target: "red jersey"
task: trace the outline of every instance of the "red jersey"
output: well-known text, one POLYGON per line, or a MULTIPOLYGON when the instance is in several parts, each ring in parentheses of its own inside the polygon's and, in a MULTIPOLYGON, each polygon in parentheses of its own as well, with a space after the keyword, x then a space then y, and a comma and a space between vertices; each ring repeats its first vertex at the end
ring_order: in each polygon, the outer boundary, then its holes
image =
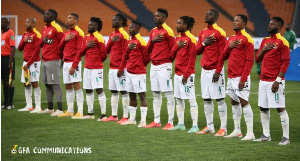
POLYGON ((260 76, 261 80, 266 81, 275 81, 280 71, 281 72, 286 73, 287 70, 290 62, 290 50, 288 41, 279 33, 275 34, 272 34, 271 37, 264 38, 258 51, 256 55, 256 60, 258 63, 262 62, 261 70, 261 74, 260 76), (258 55, 262 48, 266 46, 268 43, 275 44, 275 48, 268 51, 264 53, 264 55, 262 59, 258 59, 258 55))
POLYGON ((147 51, 146 49, 147 43, 141 36, 139 33, 134 36, 133 35, 131 39, 128 43, 128 47, 130 43, 136 43, 136 48, 132 50, 129 50, 127 46, 126 47, 125 54, 123 55, 122 62, 119 69, 121 71, 123 71, 126 65, 126 67, 128 72, 134 74, 146 74, 146 67, 150 59, 149 55, 146 53, 147 51))
POLYGON ((26 64, 29 66, 33 63, 37 61, 40 61, 40 49, 39 42, 40 44, 41 34, 35 29, 37 28, 34 28, 29 31, 25 32, 22 36, 22 38, 19 44, 18 49, 19 51, 23 51, 24 61, 28 63, 26 64), (32 37, 32 40, 28 40, 28 43, 26 43, 23 41, 27 38, 25 37, 32 37), (38 53, 33 53, 36 52, 38 53), (39 50, 36 50, 37 49, 39 50))
POLYGON ((78 52, 80 52, 79 50, 81 46, 82 41, 84 36, 84 32, 77 26, 73 27, 75 28, 70 28, 70 30, 66 32, 64 37, 62 39, 59 45, 59 50, 62 51, 63 51, 63 60, 66 62, 72 62, 74 61, 76 56, 78 52), (74 38, 66 42, 65 39, 70 33, 75 34, 74 38))
POLYGON ((15 40, 15 36, 14 32, 10 29, 7 29, 9 30, 3 33, 3 31, 1 31, 1 56, 9 56, 11 53, 11 47, 15 47, 16 43, 15 40))
POLYGON ((216 69, 219 59, 219 57, 224 49, 226 45, 226 34, 222 28, 220 28, 216 23, 212 25, 210 25, 199 33, 198 39, 198 43, 196 49, 197 56, 198 55, 204 54, 203 55, 201 59, 201 65, 205 70, 209 70, 216 69), (203 46, 202 44, 207 36, 208 37, 213 35, 216 40, 217 41, 212 44, 207 46, 203 46))
POLYGON ((40 47, 42 47, 42 57, 43 61, 45 61, 60 60, 62 57, 62 52, 59 51, 59 44, 64 36, 62 28, 54 21, 50 22, 52 23, 47 23, 42 32, 42 37, 40 41, 40 47), (53 40, 52 44, 45 44, 43 41, 43 40, 47 35, 48 37, 48 39, 52 39, 53 40))
POLYGON ((127 41, 129 40, 129 36, 125 30, 122 27, 118 29, 115 29, 115 32, 111 33, 111 34, 108 41, 106 48, 107 53, 110 54, 110 68, 113 69, 118 69, 121 63, 122 57, 122 55, 126 49, 127 45, 127 41), (115 36, 119 36, 119 40, 113 43, 111 39, 115 36))
POLYGON ((151 58, 152 64, 157 65, 168 63, 172 62, 169 55, 175 43, 174 34, 171 28, 164 23, 160 26, 158 26, 151 30, 149 39, 147 47, 148 53, 149 53, 151 58), (162 35, 163 37, 163 41, 154 43, 150 42, 158 35, 162 35))
POLYGON ((78 65, 79 61, 81 61, 81 58, 84 54, 85 56, 85 66, 83 67, 90 69, 103 69, 103 62, 106 60, 107 56, 104 38, 103 37, 98 31, 94 32, 94 33, 86 35, 87 36, 83 38, 82 46, 79 53, 77 54, 75 59, 72 65, 73 68, 76 69, 78 65), (96 46, 92 48, 88 48, 86 44, 90 41, 94 41, 96 44, 96 46))
POLYGON ((231 78, 241 77, 241 81, 245 82, 250 74, 253 65, 254 53, 254 42, 251 36, 243 29, 244 30, 236 31, 236 35, 231 36, 227 41, 227 45, 220 56, 216 71, 218 73, 220 73, 223 67, 224 63, 224 61, 228 59, 228 77, 231 78), (230 43, 235 40, 239 40, 241 44, 237 47, 232 49, 229 47, 230 43))
POLYGON ((176 57, 175 62, 175 73, 178 75, 183 75, 183 77, 188 78, 190 75, 195 73, 196 52, 196 47, 197 41, 195 37, 189 32, 191 31, 186 31, 185 33, 181 33, 181 36, 179 36, 176 38, 176 42, 173 47, 171 51, 171 58, 172 60, 175 56, 176 57), (182 48, 179 48, 177 43, 180 41, 184 41, 186 42, 186 46, 182 48))

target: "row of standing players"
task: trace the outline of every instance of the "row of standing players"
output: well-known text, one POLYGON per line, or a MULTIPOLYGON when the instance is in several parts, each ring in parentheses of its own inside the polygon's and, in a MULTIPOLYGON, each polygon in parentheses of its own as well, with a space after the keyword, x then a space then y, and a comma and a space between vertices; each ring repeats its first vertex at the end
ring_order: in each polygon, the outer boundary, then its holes
POLYGON ((19 46, 19 50, 24 50, 24 69, 29 69, 31 81, 35 91, 36 108, 32 110, 31 93, 31 87, 25 86, 25 93, 27 106, 19 111, 26 111, 33 110, 32 113, 52 113, 51 116, 73 116, 72 119, 95 119, 93 110, 94 94, 93 89, 97 92, 102 115, 97 121, 117 121, 122 125, 136 124, 135 115, 136 117, 137 104, 136 93, 140 98, 141 121, 138 127, 146 128, 161 127, 160 118, 160 113, 162 102, 161 92, 164 92, 167 99, 168 121, 163 130, 185 130, 184 119, 185 104, 184 100, 188 100, 190 104, 190 110, 193 124, 188 133, 204 134, 215 133, 213 118, 214 105, 212 99, 217 101, 221 125, 219 131, 213 136, 224 136, 225 138, 242 137, 240 125, 241 116, 243 111, 247 128, 247 135, 241 140, 271 141, 270 130, 270 108, 276 108, 280 115, 283 132, 283 138, 278 145, 286 145, 290 143, 289 136, 289 117, 285 109, 284 86, 284 75, 289 64, 289 43, 279 34, 284 22, 281 17, 273 17, 268 27, 268 31, 271 36, 264 39, 256 55, 256 61, 262 63, 261 79, 259 85, 259 96, 258 105, 261 110, 260 114, 264 134, 256 140, 253 131, 253 112, 249 103, 250 87, 250 73, 253 63, 253 55, 254 51, 253 38, 244 30, 248 20, 245 15, 239 14, 233 19, 233 29, 237 32, 226 41, 226 34, 216 23, 219 16, 218 11, 211 9, 206 13, 205 20, 208 26, 200 32, 198 42, 190 32, 195 22, 194 18, 184 15, 177 20, 176 31, 181 34, 175 38, 172 30, 165 22, 168 16, 167 10, 159 8, 154 16, 155 28, 151 30, 148 44, 139 34, 141 24, 133 20, 128 29, 131 40, 123 27, 127 26, 127 20, 123 15, 118 13, 113 17, 112 26, 115 30, 111 35, 106 46, 101 33, 102 23, 100 19, 95 17, 91 18, 88 27, 89 34, 85 37, 82 31, 77 25, 79 17, 73 13, 68 16, 66 24, 70 29, 64 35, 59 25, 54 22, 58 14, 52 9, 45 12, 43 21, 47 23, 41 36, 34 28, 36 23, 34 18, 27 19, 26 24, 27 32, 23 36, 19 46), (196 55, 202 55, 201 89, 207 125, 204 129, 200 131, 197 124, 198 120, 198 106, 196 100, 194 83, 195 79, 195 65, 196 55), (106 99, 103 89, 103 63, 110 52, 109 87, 111 94, 112 115, 106 118, 106 99), (154 121, 146 126, 147 105, 146 96, 146 66, 151 61, 150 80, 153 93, 153 101, 154 121), (42 68, 42 82, 47 86, 47 94, 48 108, 42 111, 38 94, 38 85, 40 62, 39 53, 40 47, 43 47, 42 56, 43 61, 42 68), (224 100, 226 93, 230 96, 234 123, 234 131, 227 136, 227 106, 224 100), (63 76, 66 89, 68 109, 66 113, 62 111, 62 94, 60 84, 60 60, 63 56, 63 76), (83 76, 83 87, 86 91, 86 100, 88 108, 88 114, 83 117, 83 93, 80 85, 81 79, 81 58, 85 54, 85 62, 83 76), (119 122, 117 116, 119 96, 119 91, 122 95, 123 117, 119 122), (227 90, 225 93, 224 62, 228 58, 228 73, 227 90), (75 96, 73 88, 75 90, 77 99, 78 111, 74 116, 73 104, 75 96), (176 108, 179 123, 174 127, 175 98, 177 103, 176 108), (58 109, 54 113, 53 106, 53 94, 56 94, 58 109), (172 83, 172 63, 175 59, 174 90, 172 83))

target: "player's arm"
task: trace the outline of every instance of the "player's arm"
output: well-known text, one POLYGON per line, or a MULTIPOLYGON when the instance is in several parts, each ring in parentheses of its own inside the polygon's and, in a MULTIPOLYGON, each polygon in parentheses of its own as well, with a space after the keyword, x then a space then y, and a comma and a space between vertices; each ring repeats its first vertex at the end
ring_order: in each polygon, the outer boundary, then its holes
POLYGON ((16 44, 15 39, 15 35, 11 34, 10 37, 10 41, 9 42, 11 49, 9 63, 8 67, 10 68, 8 69, 12 69, 13 67, 12 63, 13 63, 14 58, 15 54, 15 48, 16 44))
POLYGON ((22 38, 19 43, 18 48, 19 51, 23 51, 26 44, 24 41, 25 35, 24 33, 22 37, 22 38))
POLYGON ((185 47, 181 45, 184 43, 183 42, 182 40, 179 40, 179 38, 176 38, 176 42, 178 42, 174 44, 170 53, 170 57, 171 61, 174 61, 176 57, 177 53, 177 52, 180 48, 181 46, 183 47, 185 47))
POLYGON ((126 66, 127 61, 129 57, 128 56, 131 51, 131 50, 136 48, 136 44, 131 42, 132 41, 128 41, 127 45, 126 46, 124 51, 123 51, 124 53, 122 55, 121 63, 118 70, 117 75, 119 78, 123 75, 124 71, 124 69, 126 66))
POLYGON ((145 67, 146 67, 151 60, 150 55, 146 52, 148 52, 147 49, 147 47, 142 45, 141 44, 141 49, 143 56, 143 63, 145 67))
POLYGON ((191 75, 193 70, 195 66, 196 58, 196 44, 195 44, 190 41, 188 45, 190 46, 188 46, 189 50, 189 59, 188 66, 187 66, 184 74, 182 79, 182 83, 185 84, 187 83, 187 80, 190 75, 191 75))
POLYGON ((70 70, 69 72, 72 76, 73 75, 75 71, 75 69, 76 69, 78 65, 81 60, 81 57, 85 55, 88 48, 88 45, 86 45, 90 42, 87 42, 87 41, 86 37, 82 39, 81 46, 78 50, 74 61, 72 64, 72 67, 74 71, 73 72, 72 74, 70 70))
POLYGON ((107 56, 107 51, 105 45, 105 43, 99 42, 97 42, 98 47, 100 51, 101 60, 103 63, 106 59, 108 55, 107 56))
POLYGON ((109 38, 108 42, 106 46, 106 51, 109 55, 110 53, 112 45, 113 47, 114 42, 112 40, 112 33, 111 36, 109 38))
MULTIPOLYGON (((70 40, 65 38, 68 36, 64 36, 60 42, 59 45, 59 50, 62 51, 64 50, 65 44, 70 40)), ((69 33, 69 35, 70 35, 70 34, 69 33)))
POLYGON ((251 70, 254 62, 254 55, 253 57, 254 49, 254 45, 251 43, 247 41, 245 45, 245 56, 246 60, 244 68, 241 79, 240 80, 239 85, 239 89, 243 89, 244 87, 244 85, 247 79, 248 75, 250 75, 251 70))
POLYGON ((231 42, 230 44, 230 40, 228 40, 227 44, 223 51, 221 53, 219 57, 218 63, 217 66, 215 73, 216 73, 220 74, 224 65, 224 61, 228 59, 231 51, 232 49, 230 46, 231 42))
POLYGON ((36 35, 34 35, 33 40, 34 45, 34 49, 33 53, 31 57, 28 61, 26 65, 26 69, 27 68, 32 64, 33 64, 35 60, 37 60, 38 57, 40 53, 40 48, 39 44, 40 40, 36 35))
POLYGON ((83 35, 82 37, 79 33, 77 36, 77 51, 74 61, 72 64, 71 68, 69 70, 69 74, 72 75, 75 73, 75 69, 76 69, 78 65, 78 64, 77 65, 73 63, 76 61, 75 60, 77 61, 75 62, 79 63, 81 60, 80 50, 84 41, 83 40, 83 35), (73 68, 73 64, 76 65, 76 68, 73 68))
POLYGON ((168 36, 166 37, 168 41, 168 45, 170 50, 172 50, 173 47, 176 43, 174 36, 168 34, 168 36))
MULTIPOLYGON (((227 41, 225 36, 224 36, 220 34, 218 36, 217 43, 218 41, 218 46, 219 60, 217 61, 222 61, 222 58, 221 60, 220 58, 222 55, 223 57, 222 53, 224 50, 226 46, 227 41)), ((212 81, 213 83, 218 82, 220 74, 221 71, 223 67, 223 65, 222 68, 220 66, 217 73, 216 71, 213 75, 212 81), (221 68, 221 70, 219 69, 221 68)), ((220 64, 220 65, 222 64, 224 65, 224 61, 223 59, 223 62, 223 63, 220 64)), ((218 66, 219 64, 217 65, 218 66)))
POLYGON ((274 48, 275 46, 275 44, 269 43, 272 41, 269 41, 266 45, 264 40, 262 42, 260 47, 257 53, 255 58, 257 63, 260 63, 263 59, 265 53, 270 50, 274 48), (263 46, 264 45, 266 46, 263 46))
POLYGON ((281 84, 282 79, 284 76, 287 70, 290 63, 290 50, 289 46, 287 46, 282 43, 281 46, 280 52, 281 54, 280 60, 281 62, 281 66, 280 71, 275 81, 272 86, 272 89, 271 89, 273 93, 276 93, 278 90, 280 82, 281 84))
POLYGON ((147 53, 151 54, 150 53, 152 52, 154 45, 154 43, 152 43, 152 38, 153 40, 152 34, 153 36, 153 30, 151 30, 149 39, 147 45, 147 53))

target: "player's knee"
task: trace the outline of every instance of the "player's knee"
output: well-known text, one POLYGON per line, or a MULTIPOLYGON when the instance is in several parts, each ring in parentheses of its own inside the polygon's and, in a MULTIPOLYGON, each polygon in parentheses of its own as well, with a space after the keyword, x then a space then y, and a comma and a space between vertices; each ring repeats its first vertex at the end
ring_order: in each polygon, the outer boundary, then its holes
POLYGON ((38 82, 33 82, 31 83, 33 88, 38 88, 39 86, 38 82))
POLYGON ((86 89, 86 93, 89 94, 93 92, 93 90, 86 89))
POLYGON ((231 104, 234 105, 238 105, 240 103, 238 102, 233 99, 231 99, 231 104))
POLYGON ((260 107, 260 110, 263 111, 269 111, 269 108, 264 108, 260 107))
POLYGON ((206 102, 211 102, 213 100, 209 99, 203 99, 205 103, 206 102))
POLYGON ((65 84, 66 91, 67 90, 71 90, 72 88, 72 84, 65 84))
POLYGON ((103 93, 103 88, 98 88, 100 89, 96 89, 97 94, 99 94, 103 93))
POLYGON ((30 87, 32 85, 30 84, 26 85, 24 82, 24 87, 30 87))
POLYGON ((285 111, 287 109, 283 108, 277 108, 277 112, 279 113, 285 111))
POLYGON ((111 93, 118 93, 118 91, 116 90, 111 90, 111 93))
POLYGON ((121 91, 119 92, 123 95, 127 94, 127 91, 121 91))

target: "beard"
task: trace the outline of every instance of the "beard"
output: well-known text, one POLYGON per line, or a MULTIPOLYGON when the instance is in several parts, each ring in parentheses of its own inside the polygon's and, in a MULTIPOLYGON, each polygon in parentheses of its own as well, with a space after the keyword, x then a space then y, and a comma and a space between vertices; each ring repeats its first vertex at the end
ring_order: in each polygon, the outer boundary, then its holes
POLYGON ((276 34, 277 33, 277 29, 271 29, 271 30, 267 32, 270 34, 276 34))

